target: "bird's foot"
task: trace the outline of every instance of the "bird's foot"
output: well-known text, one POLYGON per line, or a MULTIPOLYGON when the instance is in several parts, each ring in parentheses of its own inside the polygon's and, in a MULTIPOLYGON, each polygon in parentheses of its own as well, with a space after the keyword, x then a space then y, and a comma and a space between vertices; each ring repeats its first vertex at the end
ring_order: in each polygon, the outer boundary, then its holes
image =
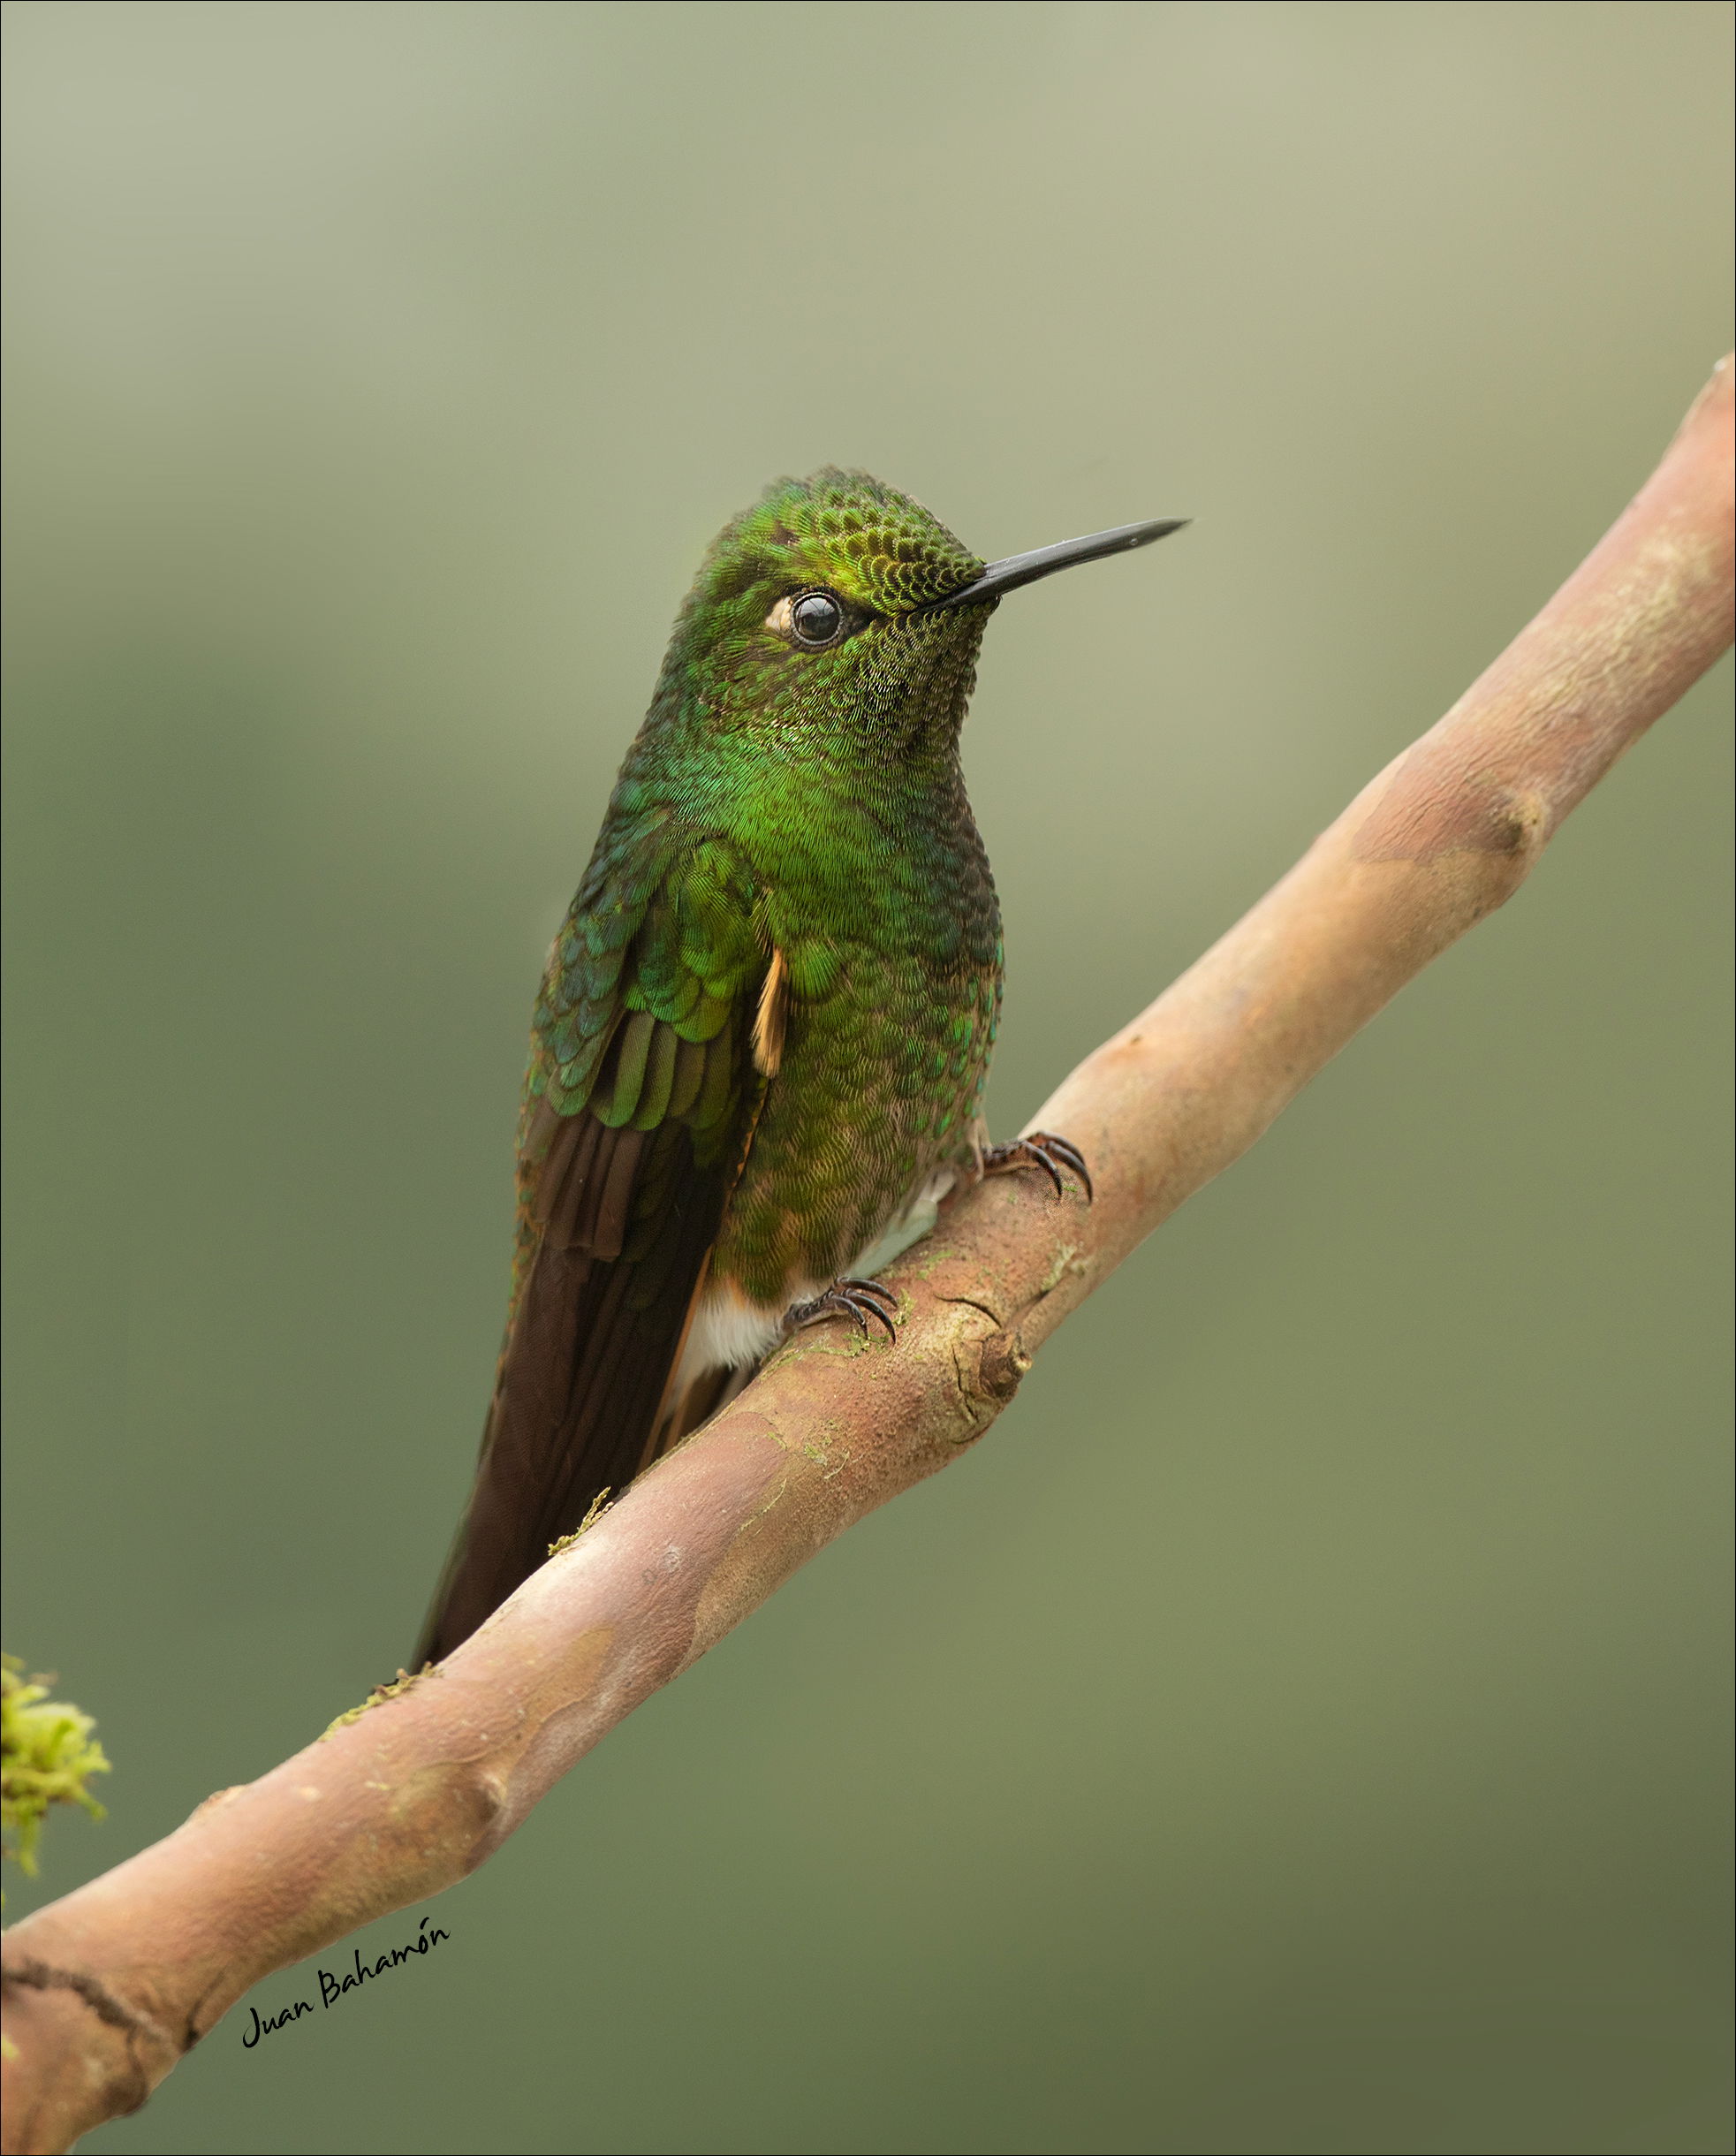
POLYGON ((1095 1198, 1092 1180, 1083 1156, 1070 1142, 1052 1134, 1039 1131, 1009 1143, 988 1148, 982 1158, 982 1174, 987 1175, 1013 1172, 1025 1167, 1037 1167, 1050 1179, 1057 1200, 1065 1195, 1064 1168, 1077 1177, 1088 1204, 1095 1198))
POLYGON ((786 1337, 803 1328, 840 1316, 851 1317, 860 1335, 867 1338, 870 1317, 883 1327, 889 1340, 896 1341, 897 1294, 878 1281, 844 1277, 810 1301, 792 1305, 783 1322, 786 1337))

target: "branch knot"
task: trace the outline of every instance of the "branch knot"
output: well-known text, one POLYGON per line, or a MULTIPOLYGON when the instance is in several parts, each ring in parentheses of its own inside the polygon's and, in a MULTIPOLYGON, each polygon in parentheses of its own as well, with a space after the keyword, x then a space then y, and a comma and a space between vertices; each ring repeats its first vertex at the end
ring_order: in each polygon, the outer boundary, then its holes
POLYGON ((1015 1327, 993 1333, 983 1342, 979 1366, 979 1388, 997 1411, 1011 1401, 1025 1374, 1032 1368, 1032 1358, 1015 1327))

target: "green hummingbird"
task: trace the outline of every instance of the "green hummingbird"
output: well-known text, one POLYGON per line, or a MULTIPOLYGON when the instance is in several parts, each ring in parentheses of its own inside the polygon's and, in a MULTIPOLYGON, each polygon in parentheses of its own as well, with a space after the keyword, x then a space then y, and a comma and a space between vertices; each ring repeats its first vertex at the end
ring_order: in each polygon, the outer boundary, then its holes
POLYGON ((583 881, 554 941, 536 1004, 519 1131, 517 1234, 508 1321, 473 1492, 412 1666, 451 1652, 547 1558, 550 1545, 717 1409, 792 1328, 838 1315, 895 1338, 896 1300, 872 1276, 933 1225, 942 1203, 986 1173, 1025 1166, 1090 1188, 1085 1161, 1065 1139, 1046 1134, 993 1147, 980 1112, 1003 993, 1002 924, 989 863, 967 799, 958 748, 983 628, 1003 594, 1059 569, 1148 543, 1179 528, 1179 520, 1137 523, 985 565, 917 502, 865 473, 830 468, 773 484, 713 543, 678 619, 648 715, 626 756, 583 881))

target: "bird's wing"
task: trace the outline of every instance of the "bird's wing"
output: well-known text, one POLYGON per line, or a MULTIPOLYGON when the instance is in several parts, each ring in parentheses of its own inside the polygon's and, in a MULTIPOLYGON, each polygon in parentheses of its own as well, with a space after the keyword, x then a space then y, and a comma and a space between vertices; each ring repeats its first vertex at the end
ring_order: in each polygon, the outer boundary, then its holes
POLYGON ((595 864, 557 939, 537 1006, 519 1140, 518 1238, 512 1308, 473 1494, 429 1613, 415 1666, 449 1653, 546 1559, 550 1543, 579 1528, 600 1492, 624 1488, 670 1434, 658 1416, 730 1191, 739 1173, 768 1080, 767 1004, 776 1001, 778 960, 756 934, 754 883, 740 857, 721 839, 675 847, 649 839, 595 864))

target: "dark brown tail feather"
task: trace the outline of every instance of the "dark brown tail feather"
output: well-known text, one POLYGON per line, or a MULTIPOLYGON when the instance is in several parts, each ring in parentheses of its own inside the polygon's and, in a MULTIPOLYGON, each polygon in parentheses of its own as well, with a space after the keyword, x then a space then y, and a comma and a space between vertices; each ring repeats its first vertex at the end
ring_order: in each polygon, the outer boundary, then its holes
POLYGON ((557 1135, 539 1180, 535 1211, 547 1224, 517 1311, 489 1411, 474 1487, 423 1628, 412 1667, 443 1659, 546 1560, 550 1543, 578 1529, 600 1491, 624 1489, 641 1469, 716 1408, 703 1385, 670 1413, 664 1397, 738 1165, 698 1171, 685 1127, 666 1125, 652 1134, 603 1129, 586 1111, 557 1135), (662 1198, 652 1222, 633 1207, 634 1188, 662 1198))

